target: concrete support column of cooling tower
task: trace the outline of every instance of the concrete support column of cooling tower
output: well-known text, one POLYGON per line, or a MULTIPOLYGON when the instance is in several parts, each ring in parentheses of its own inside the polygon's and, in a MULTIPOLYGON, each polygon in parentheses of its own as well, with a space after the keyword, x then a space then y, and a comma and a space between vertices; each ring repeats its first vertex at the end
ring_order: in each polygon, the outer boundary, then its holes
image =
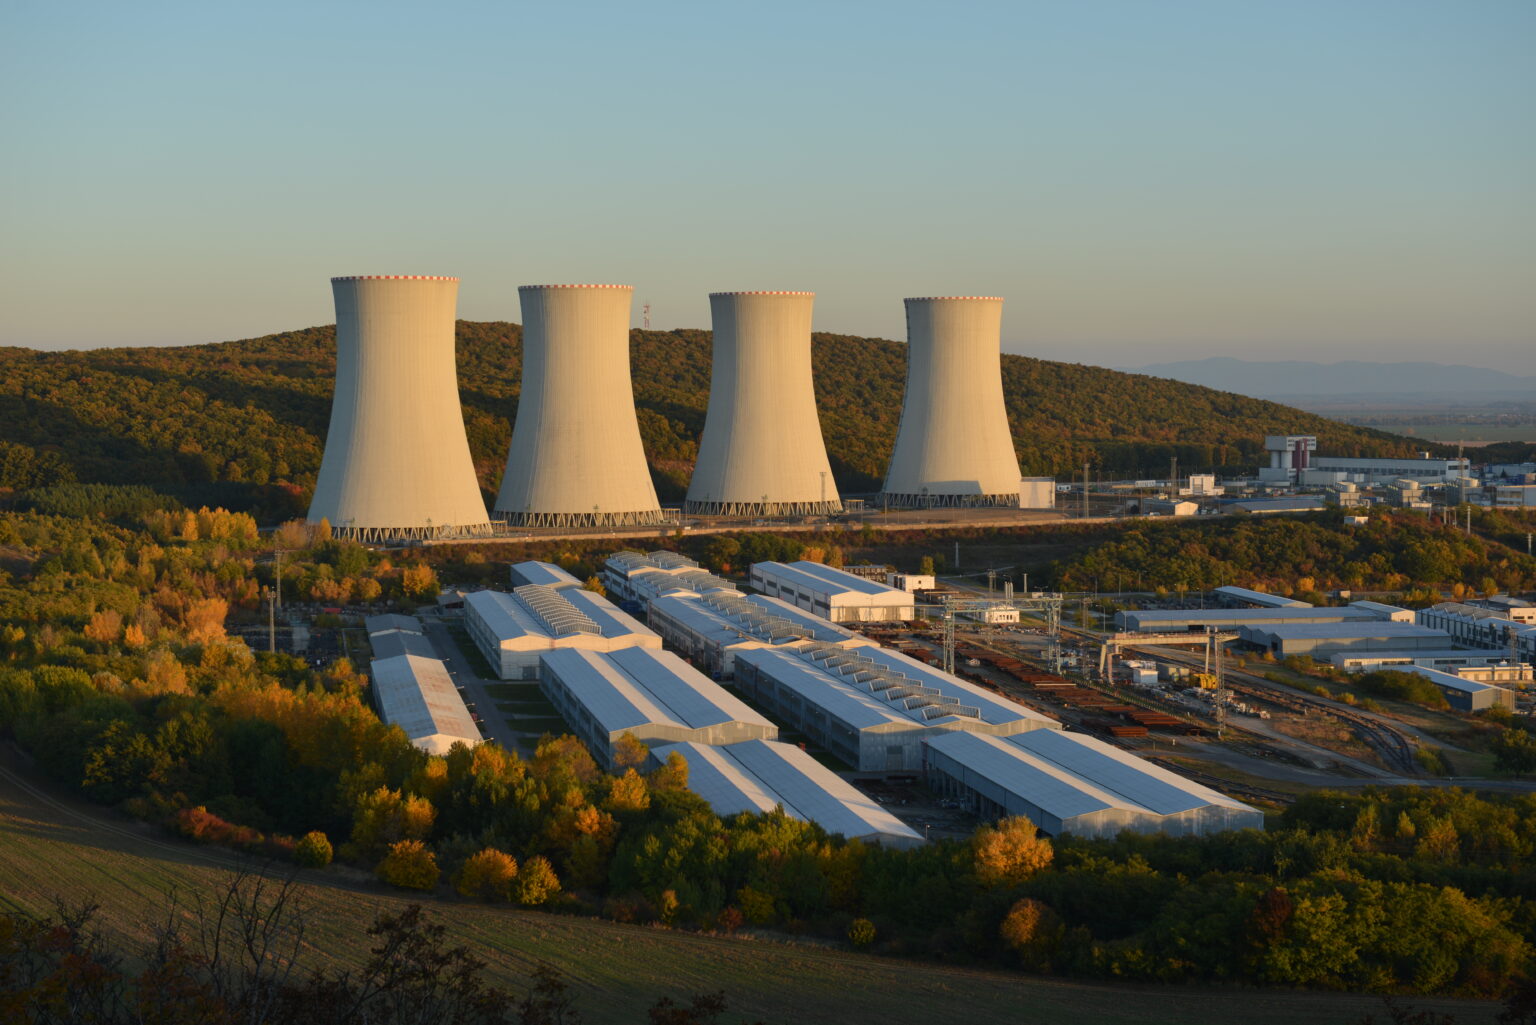
POLYGON ((477 482, 462 415, 455 365, 455 313, 457 277, 360 276, 332 278, 336 315, 337 364, 332 416, 308 521, 328 520, 336 535, 370 541, 489 535, 491 529, 477 482))
POLYGON ((933 297, 905 299, 908 328, 908 372, 900 425, 881 500, 890 507, 989 506, 1019 506, 1020 474, 1002 391, 1000 351, 1001 298, 991 297, 933 297))
POLYGON ((696 514, 734 516, 837 514, 843 510, 831 473, 817 413, 812 377, 811 330, 814 292, 727 292, 710 294, 714 336, 711 390, 699 454, 688 492, 686 510, 696 514))
POLYGON ((612 285, 522 286, 519 290, 523 315, 523 355, 521 392, 506 470, 492 515, 515 525, 544 527, 655 525, 662 516, 643 450, 636 416, 630 372, 629 327, 632 287, 612 285))

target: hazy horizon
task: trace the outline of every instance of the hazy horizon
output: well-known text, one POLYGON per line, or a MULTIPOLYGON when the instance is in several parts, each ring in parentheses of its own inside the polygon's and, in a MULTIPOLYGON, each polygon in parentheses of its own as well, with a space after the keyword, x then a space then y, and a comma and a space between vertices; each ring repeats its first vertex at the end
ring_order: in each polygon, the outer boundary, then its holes
POLYGON ((636 285, 634 323, 649 301, 655 328, 708 327, 709 290, 806 289, 817 291, 816 330, 901 339, 903 295, 1002 294, 1006 352, 1120 367, 1220 355, 1256 360, 1427 360, 1531 374, 1536 314, 1536 138, 1527 130, 1536 112, 1536 5, 1510 0, 1464 5, 1396 0, 1247 5, 1195 0, 1096 3, 780 5, 771 10, 692 4, 516 8, 476 2, 442 13, 400 3, 217 8, 181 2, 149 6, 13 4, 0 13, 0 78, 11 101, 0 114, 10 148, 0 222, 10 243, 0 260, 0 344, 49 348, 208 343, 332 322, 329 276, 362 273, 458 274, 461 318, 520 321, 516 285, 543 281, 617 281, 636 285))

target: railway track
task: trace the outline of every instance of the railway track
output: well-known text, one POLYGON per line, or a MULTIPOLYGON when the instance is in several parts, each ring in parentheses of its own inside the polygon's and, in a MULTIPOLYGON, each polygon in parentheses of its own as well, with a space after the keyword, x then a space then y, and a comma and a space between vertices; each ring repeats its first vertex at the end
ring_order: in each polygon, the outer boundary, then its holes
MULTIPOLYGON (((1346 724, 1382 761, 1391 770, 1405 776, 1421 776, 1423 771, 1415 755, 1416 746, 1407 734, 1378 719, 1335 702, 1325 701, 1249 673, 1229 670, 1225 674, 1225 685, 1235 693, 1305 715, 1314 713, 1330 716, 1346 724)), ((1200 659, 1159 649, 1159 658, 1197 668, 1203 665, 1200 659)))

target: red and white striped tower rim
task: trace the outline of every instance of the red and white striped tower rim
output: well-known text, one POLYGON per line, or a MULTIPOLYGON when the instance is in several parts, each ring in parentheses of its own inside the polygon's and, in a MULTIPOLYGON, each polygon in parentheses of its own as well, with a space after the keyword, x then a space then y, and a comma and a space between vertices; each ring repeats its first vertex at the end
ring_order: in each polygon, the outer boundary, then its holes
POLYGON ((617 289, 633 291, 635 286, 619 284, 551 284, 547 285, 525 285, 519 286, 519 291, 531 291, 557 289, 617 289))
POLYGON ((743 291, 726 291, 709 293, 710 297, 747 296, 765 295, 770 296, 813 296, 817 293, 810 291, 776 290, 745 290, 743 291))
POLYGON ((341 282, 375 280, 410 280, 433 281, 446 281, 459 282, 459 277, 420 275, 356 275, 352 276, 336 276, 331 278, 331 282, 341 282))
POLYGON ((1003 297, 989 296, 929 296, 927 297, 907 297, 903 302, 962 301, 990 301, 1001 302, 1005 301, 1003 297))

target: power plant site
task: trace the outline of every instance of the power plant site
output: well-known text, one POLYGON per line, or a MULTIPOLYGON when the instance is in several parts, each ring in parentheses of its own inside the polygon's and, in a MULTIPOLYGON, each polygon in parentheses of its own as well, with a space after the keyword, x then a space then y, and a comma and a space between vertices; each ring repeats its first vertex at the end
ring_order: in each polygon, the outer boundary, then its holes
MULTIPOLYGON (((1276 763, 1316 772, 1322 749, 1272 726, 1275 718, 1326 712, 1353 726, 1383 767, 1345 756, 1336 765, 1390 779, 1418 774, 1406 736, 1374 719, 1268 689, 1255 675, 1226 671, 1229 642, 1367 659, 1368 666, 1407 665, 1470 709, 1513 698, 1475 672, 1461 677, 1450 634, 1414 624, 1410 611, 1370 601, 1323 609, 1227 587, 1208 596, 1222 611, 1130 611, 1068 625, 1075 597, 988 586, 876 566, 840 568, 809 560, 753 562, 740 582, 715 573, 674 550, 634 551, 616 539, 836 522, 876 511, 947 517, 950 524, 1022 510, 1052 515, 1055 481, 1021 476, 1006 412, 1000 367, 1001 297, 951 296, 906 298, 907 375, 896 441, 880 493, 846 501, 839 493, 818 418, 810 355, 814 292, 712 292, 713 360, 706 419, 684 504, 665 510, 650 477, 636 413, 628 350, 633 288, 598 284, 521 286, 524 336, 521 390, 500 490, 486 511, 466 440, 455 373, 455 278, 336 277, 337 375, 331 425, 308 521, 342 537, 385 546, 614 536, 600 575, 586 583, 549 561, 510 564, 506 589, 452 591, 417 615, 367 618, 375 698, 382 716, 435 754, 487 738, 529 752, 550 729, 577 735, 599 765, 617 772, 637 740, 658 766, 675 753, 689 763, 690 785, 722 815, 780 807, 847 836, 894 846, 921 845, 934 831, 961 836, 978 821, 1024 815, 1045 833, 1111 837, 1124 830, 1189 836, 1263 826, 1263 811, 1239 798, 1284 803, 1284 793, 1167 761, 1180 745, 1260 778, 1276 763)), ((1287 457, 1312 439, 1284 439, 1287 457)))

